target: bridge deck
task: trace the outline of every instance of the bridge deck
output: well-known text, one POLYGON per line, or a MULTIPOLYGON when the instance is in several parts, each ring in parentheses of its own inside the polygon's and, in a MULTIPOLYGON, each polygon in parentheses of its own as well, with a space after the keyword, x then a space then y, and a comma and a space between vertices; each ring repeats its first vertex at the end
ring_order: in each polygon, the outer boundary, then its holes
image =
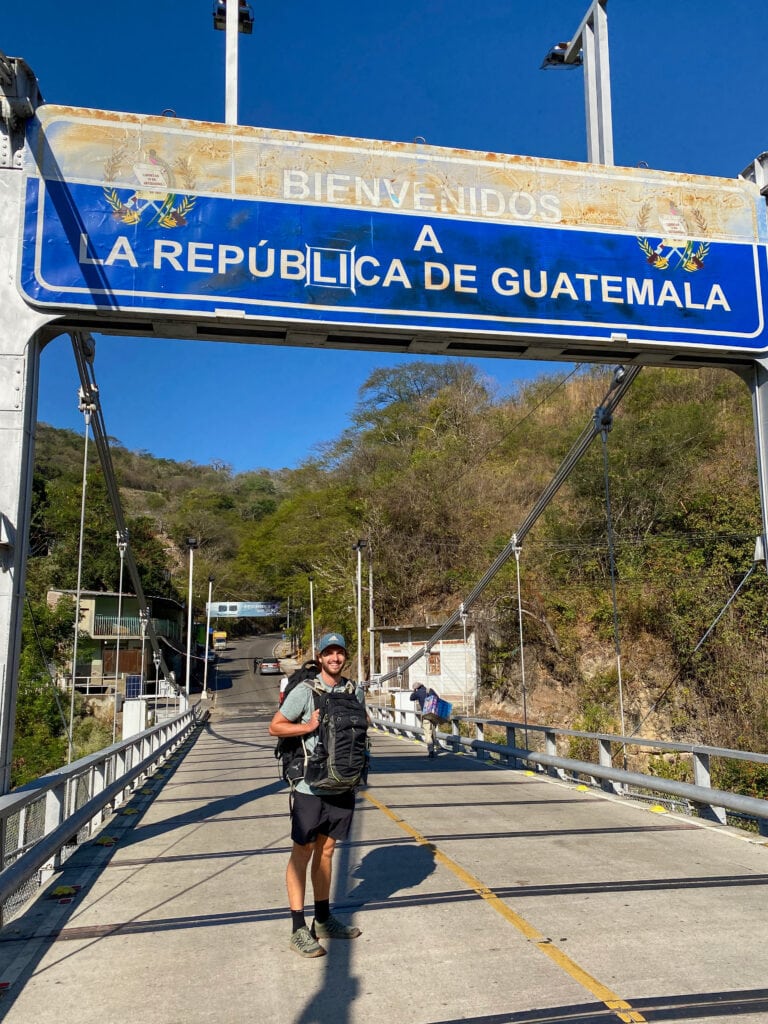
POLYGON ((430 762, 417 744, 376 733, 371 788, 359 797, 353 834, 335 858, 335 907, 364 930, 358 941, 330 943, 328 957, 305 961, 290 952, 284 874, 289 848, 286 792, 278 781, 265 717, 252 705, 217 711, 164 777, 128 805, 139 814, 117 814, 103 830, 119 840, 110 848, 90 843, 77 852, 49 888, 66 883, 82 887, 67 904, 42 896, 0 933, 0 982, 10 983, 0 1002, 0 1018, 14 1024, 139 1022, 165 1024, 261 1021, 296 1024, 377 1022, 481 1022, 768 1021, 768 851, 759 839, 632 805, 519 771, 489 767, 450 753, 430 762))

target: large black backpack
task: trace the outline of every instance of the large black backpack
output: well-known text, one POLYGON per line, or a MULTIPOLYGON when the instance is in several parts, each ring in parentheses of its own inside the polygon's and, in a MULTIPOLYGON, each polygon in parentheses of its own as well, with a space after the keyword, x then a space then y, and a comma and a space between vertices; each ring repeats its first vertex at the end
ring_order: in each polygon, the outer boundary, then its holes
POLYGON ((330 692, 312 689, 315 705, 320 711, 320 722, 315 749, 311 755, 307 754, 304 737, 287 737, 278 739, 275 752, 280 764, 282 778, 293 786, 302 778, 315 789, 331 793, 343 792, 354 788, 366 779, 368 764, 367 718, 365 707, 357 699, 354 685, 346 680, 343 688, 330 692))
POLYGON ((315 699, 320 711, 320 721, 317 744, 306 764, 304 779, 313 789, 333 793, 353 789, 366 779, 368 764, 367 716, 365 708, 357 698, 354 684, 348 682, 342 689, 338 686, 331 692, 315 692, 315 699))

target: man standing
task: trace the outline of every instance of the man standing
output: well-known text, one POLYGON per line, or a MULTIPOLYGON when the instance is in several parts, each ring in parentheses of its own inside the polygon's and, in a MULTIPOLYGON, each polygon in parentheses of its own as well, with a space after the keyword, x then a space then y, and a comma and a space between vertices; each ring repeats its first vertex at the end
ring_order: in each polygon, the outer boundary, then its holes
MULTIPOLYGON (((291 949, 304 957, 319 957, 327 953, 317 938, 353 939, 361 934, 360 929, 343 923, 330 913, 330 897, 333 857, 336 841, 346 839, 352 822, 355 794, 353 789, 337 793, 317 792, 301 778, 291 796, 291 834, 293 845, 286 874, 286 884, 292 919, 291 949), (309 867, 314 897, 314 920, 311 928, 307 927, 304 912, 307 871, 309 867)), ((277 737, 303 737, 308 756, 317 745, 317 732, 320 722, 320 712, 316 705, 313 688, 330 693, 336 688, 353 687, 360 703, 364 704, 364 691, 360 685, 355 686, 341 674, 347 659, 346 642, 340 633, 328 633, 319 638, 317 659, 321 668, 317 678, 300 684, 290 691, 269 725, 270 734, 277 737)))

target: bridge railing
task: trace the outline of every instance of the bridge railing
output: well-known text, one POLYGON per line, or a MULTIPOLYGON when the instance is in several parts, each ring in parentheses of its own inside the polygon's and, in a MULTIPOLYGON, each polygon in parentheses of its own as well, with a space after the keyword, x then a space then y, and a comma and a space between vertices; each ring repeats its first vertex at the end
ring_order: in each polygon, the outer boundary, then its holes
POLYGON ((108 811, 123 803, 140 782, 151 774, 187 737, 207 714, 197 705, 144 731, 37 779, 0 798, 0 926, 18 911, 79 844, 87 840, 102 823, 108 811))
MULTIPOLYGON (((725 825, 727 812, 754 821, 761 835, 768 835, 768 800, 713 788, 711 784, 711 761, 718 758, 768 765, 768 755, 746 751, 695 744, 590 732, 477 717, 455 717, 448 723, 451 731, 436 733, 439 746, 457 753, 473 754, 480 760, 491 759, 514 768, 525 766, 555 777, 585 782, 617 795, 634 797, 661 794, 683 805, 682 810, 725 825), (614 765, 615 756, 628 748, 640 748, 659 753, 671 752, 691 756, 693 771, 693 784, 632 770, 614 765), (596 746, 597 758, 594 762, 563 756, 558 753, 558 738, 591 740, 596 746), (492 742, 485 737, 491 730, 504 733, 505 743, 492 742), (461 734, 466 731, 473 731, 475 737, 461 734)), ((371 707, 374 726, 385 731, 416 737, 423 736, 423 729, 414 713, 389 708, 371 707)))

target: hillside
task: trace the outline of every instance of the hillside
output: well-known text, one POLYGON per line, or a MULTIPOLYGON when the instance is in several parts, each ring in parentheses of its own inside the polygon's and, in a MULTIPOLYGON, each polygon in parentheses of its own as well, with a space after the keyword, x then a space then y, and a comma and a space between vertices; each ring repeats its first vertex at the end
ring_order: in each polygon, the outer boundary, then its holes
MULTIPOLYGON (((362 388, 352 425, 319 456, 290 471, 235 474, 225 465, 178 464, 114 445, 114 461, 148 593, 186 593, 186 536, 197 536, 195 604, 202 609, 210 574, 218 597, 291 600, 295 617, 307 612, 309 572, 315 580, 316 618, 354 635, 351 591, 357 538, 366 538, 373 551, 377 624, 432 620, 454 610, 519 525, 607 391, 611 372, 596 368, 542 378, 500 399, 471 365, 457 359, 445 364, 417 363, 374 372, 362 388)), ((756 571, 699 652, 695 647, 751 566, 756 537, 761 531, 750 401, 745 384, 729 372, 645 369, 622 404, 607 442, 627 728, 645 733, 764 749, 768 712, 764 615, 766 584, 764 566, 756 571)), ((521 561, 528 709, 532 720, 619 730, 602 445, 597 441, 527 539, 521 561)), ((83 438, 41 424, 38 435, 29 593, 39 603, 47 586, 73 586, 83 438)), ((488 707, 517 716, 521 709, 515 562, 497 577, 471 613, 482 643, 483 692, 488 707)), ((90 475, 84 587, 115 589, 118 569, 114 532, 97 468, 90 475)))

